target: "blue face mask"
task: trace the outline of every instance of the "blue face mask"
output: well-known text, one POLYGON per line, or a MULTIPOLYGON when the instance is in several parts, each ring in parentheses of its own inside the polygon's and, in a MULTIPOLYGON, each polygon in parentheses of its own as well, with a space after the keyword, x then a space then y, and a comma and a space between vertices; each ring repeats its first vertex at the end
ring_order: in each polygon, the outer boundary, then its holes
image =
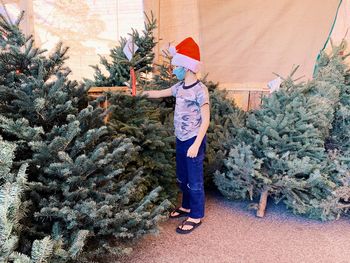
POLYGON ((176 75, 177 79, 181 81, 182 80, 184 80, 186 73, 186 71, 184 67, 178 67, 173 70, 173 74, 176 75))

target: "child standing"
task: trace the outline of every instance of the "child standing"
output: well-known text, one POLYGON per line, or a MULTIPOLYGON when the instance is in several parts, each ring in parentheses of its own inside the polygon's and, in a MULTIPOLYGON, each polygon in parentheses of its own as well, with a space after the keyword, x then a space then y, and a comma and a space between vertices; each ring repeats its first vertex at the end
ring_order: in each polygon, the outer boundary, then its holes
POLYGON ((177 227, 176 232, 183 234, 189 233, 201 224, 201 220, 204 216, 205 199, 203 173, 203 162, 205 153, 206 141, 206 132, 208 128, 210 119, 209 96, 207 87, 198 80, 196 74, 199 70, 200 58, 199 48, 193 39, 189 37, 170 50, 173 56, 171 65, 175 66, 173 72, 180 81, 168 89, 160 90, 144 91, 142 94, 152 98, 159 98, 171 96, 176 97, 176 101, 174 121, 176 140, 176 169, 177 181, 182 193, 182 206, 177 208, 170 213, 170 218, 178 218, 184 216, 189 216, 177 227))

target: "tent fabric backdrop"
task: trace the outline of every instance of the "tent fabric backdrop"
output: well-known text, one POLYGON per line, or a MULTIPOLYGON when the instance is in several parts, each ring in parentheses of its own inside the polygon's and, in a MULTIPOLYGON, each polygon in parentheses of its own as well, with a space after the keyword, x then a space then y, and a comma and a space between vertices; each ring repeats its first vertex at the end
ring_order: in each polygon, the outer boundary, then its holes
MULTIPOLYGON (((348 44, 347 48, 347 52, 350 52, 350 0, 343 0, 340 6, 337 18, 332 32, 331 33, 331 39, 334 44, 340 44, 340 42, 344 39, 346 40, 348 44)), ((331 48, 331 44, 329 40, 327 47, 326 46, 326 51, 329 51, 331 48)), ((350 63, 350 57, 346 61, 350 63)))
POLYGON ((297 76, 305 76, 305 80, 312 77, 315 60, 326 40, 334 19, 339 0, 330 0, 326 1, 312 0, 297 1, 293 0, 202 0, 145 0, 145 9, 157 8, 156 14, 159 20, 159 27, 158 36, 163 47, 170 42, 177 43, 189 35, 199 42, 201 50, 201 58, 203 62, 202 73, 208 72, 211 80, 219 81, 222 87, 229 89, 257 89, 266 88, 266 84, 275 77, 274 72, 286 76, 291 72, 293 65, 300 65, 297 76))

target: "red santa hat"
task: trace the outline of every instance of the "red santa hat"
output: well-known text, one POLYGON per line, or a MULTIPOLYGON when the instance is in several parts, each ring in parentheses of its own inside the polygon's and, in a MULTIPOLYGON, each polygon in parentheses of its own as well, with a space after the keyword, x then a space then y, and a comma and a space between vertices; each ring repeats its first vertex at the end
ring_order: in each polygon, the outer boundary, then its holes
POLYGON ((199 71, 200 63, 201 65, 200 58, 200 54, 199 47, 195 41, 190 37, 188 37, 181 42, 175 47, 171 46, 169 49, 170 54, 173 56, 171 63, 173 65, 177 66, 181 66, 190 70, 196 73, 199 71))

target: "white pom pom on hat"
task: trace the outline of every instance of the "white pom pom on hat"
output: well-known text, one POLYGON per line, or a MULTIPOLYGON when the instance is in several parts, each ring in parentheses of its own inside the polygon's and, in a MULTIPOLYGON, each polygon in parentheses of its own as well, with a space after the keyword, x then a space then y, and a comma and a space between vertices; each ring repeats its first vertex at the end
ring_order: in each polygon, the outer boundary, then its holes
POLYGON ((177 66, 181 66, 190 70, 196 73, 199 71, 201 63, 200 60, 200 52, 199 47, 195 41, 190 37, 188 37, 178 44, 176 47, 172 46, 169 47, 169 52, 173 57, 171 63, 173 65, 177 66))

